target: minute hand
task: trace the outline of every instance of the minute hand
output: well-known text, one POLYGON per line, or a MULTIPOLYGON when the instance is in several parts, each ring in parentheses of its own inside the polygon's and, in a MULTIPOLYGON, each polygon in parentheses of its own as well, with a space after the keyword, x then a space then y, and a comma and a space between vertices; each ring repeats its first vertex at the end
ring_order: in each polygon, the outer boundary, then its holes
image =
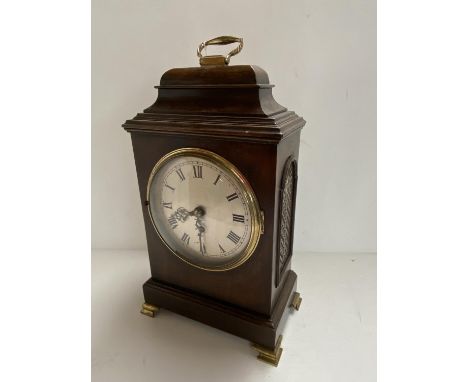
POLYGON ((201 232, 197 235, 199 236, 200 247, 200 251, 202 255, 205 255, 206 254, 204 242, 203 244, 203 234, 201 232))
POLYGON ((204 244, 205 228, 202 221, 201 222, 201 218, 197 217, 195 223, 197 231, 198 229, 198 234, 200 246, 200 251, 202 255, 205 255, 206 253, 206 249, 204 244))

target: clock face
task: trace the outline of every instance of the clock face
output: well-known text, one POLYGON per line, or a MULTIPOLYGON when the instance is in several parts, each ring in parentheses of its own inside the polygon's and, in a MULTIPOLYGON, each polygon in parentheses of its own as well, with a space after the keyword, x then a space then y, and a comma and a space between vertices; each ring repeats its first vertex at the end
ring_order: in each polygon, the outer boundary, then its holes
POLYGON ((190 264, 206 270, 227 270, 240 265, 252 254, 258 242, 261 229, 261 215, 256 197, 247 181, 233 165, 218 155, 202 149, 186 148, 173 151, 161 159, 154 168, 149 180, 147 197, 149 210, 155 228, 160 237, 173 253, 190 264))

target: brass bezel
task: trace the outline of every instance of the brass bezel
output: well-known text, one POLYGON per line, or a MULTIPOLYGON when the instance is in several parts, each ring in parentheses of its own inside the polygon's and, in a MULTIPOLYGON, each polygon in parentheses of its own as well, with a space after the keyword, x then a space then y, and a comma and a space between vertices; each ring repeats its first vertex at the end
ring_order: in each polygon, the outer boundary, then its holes
POLYGON ((257 246, 261 235, 263 232, 262 210, 261 212, 258 201, 252 188, 247 180, 237 168, 229 161, 217 154, 207 150, 199 148, 188 147, 174 150, 162 157, 155 165, 152 170, 147 183, 146 203, 150 219, 155 230, 161 240, 170 251, 173 254, 186 263, 196 268, 208 271, 225 271, 233 269, 241 265, 251 257, 257 246), (229 263, 212 267, 204 266, 195 263, 174 251, 162 236, 156 225, 151 212, 150 199, 150 190, 153 179, 157 173, 168 161, 181 156, 193 156, 213 162, 239 181, 242 186, 242 194, 247 201, 252 223, 252 229, 248 244, 241 256, 229 263))

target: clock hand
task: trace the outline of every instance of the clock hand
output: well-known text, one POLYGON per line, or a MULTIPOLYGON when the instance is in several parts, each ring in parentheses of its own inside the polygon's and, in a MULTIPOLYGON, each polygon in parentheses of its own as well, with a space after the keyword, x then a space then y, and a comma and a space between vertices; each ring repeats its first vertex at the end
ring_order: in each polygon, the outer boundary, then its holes
POLYGON ((204 235, 202 230, 200 230, 198 234, 200 246, 200 251, 202 255, 204 255, 206 254, 206 250, 204 242, 204 235))
POLYGON ((195 216, 195 227, 198 232, 199 241, 200 245, 200 251, 202 255, 206 255, 206 250, 204 242, 204 236, 205 228, 202 217, 205 215, 206 211, 202 206, 197 206, 193 211, 189 211, 183 207, 179 207, 172 215, 174 217, 179 221, 184 222, 188 219, 189 216, 195 216))
POLYGON ((198 206, 192 211, 188 213, 192 216, 195 216, 196 218, 200 218, 204 216, 206 213, 205 209, 201 206, 198 206))
POLYGON ((200 246, 200 251, 202 255, 206 255, 206 250, 204 242, 206 227, 205 229, 204 223, 202 218, 205 214, 205 210, 201 206, 197 206, 191 213, 191 215, 195 216, 195 226, 198 231, 198 234, 200 246))
POLYGON ((194 209, 195 210, 189 211, 183 207, 179 207, 173 215, 178 221, 185 222, 188 218, 189 216, 193 216, 197 218, 197 219, 203 217, 205 214, 205 210, 203 207, 199 206, 194 209))
POLYGON ((191 212, 190 212, 186 209, 182 207, 180 207, 171 215, 173 216, 179 221, 184 222, 189 218, 187 217, 191 216, 191 212))
POLYGON ((198 234, 200 246, 200 251, 202 255, 205 255, 206 254, 206 250, 204 242, 205 234, 206 229, 201 218, 197 217, 195 222, 195 226, 198 231, 198 234))

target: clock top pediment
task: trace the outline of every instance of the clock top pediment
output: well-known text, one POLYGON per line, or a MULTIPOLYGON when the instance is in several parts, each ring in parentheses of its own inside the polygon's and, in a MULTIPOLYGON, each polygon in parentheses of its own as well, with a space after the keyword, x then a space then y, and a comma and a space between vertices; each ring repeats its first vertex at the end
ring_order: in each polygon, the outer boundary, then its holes
POLYGON ((268 75, 266 71, 259 67, 254 65, 244 65, 226 66, 213 65, 206 66, 183 68, 174 68, 167 71, 163 74, 160 81, 160 85, 155 87, 160 89, 165 88, 201 88, 205 87, 228 88, 242 87, 253 88, 271 88, 275 85, 270 84, 268 75))
POLYGON ((158 134, 181 135, 194 135, 217 138, 229 138, 267 143, 279 141, 305 125, 304 120, 275 101, 267 72, 258 67, 250 65, 224 66, 214 65, 190 68, 177 68, 166 71, 161 78, 156 101, 150 106, 123 125, 127 131, 135 131, 158 134))

